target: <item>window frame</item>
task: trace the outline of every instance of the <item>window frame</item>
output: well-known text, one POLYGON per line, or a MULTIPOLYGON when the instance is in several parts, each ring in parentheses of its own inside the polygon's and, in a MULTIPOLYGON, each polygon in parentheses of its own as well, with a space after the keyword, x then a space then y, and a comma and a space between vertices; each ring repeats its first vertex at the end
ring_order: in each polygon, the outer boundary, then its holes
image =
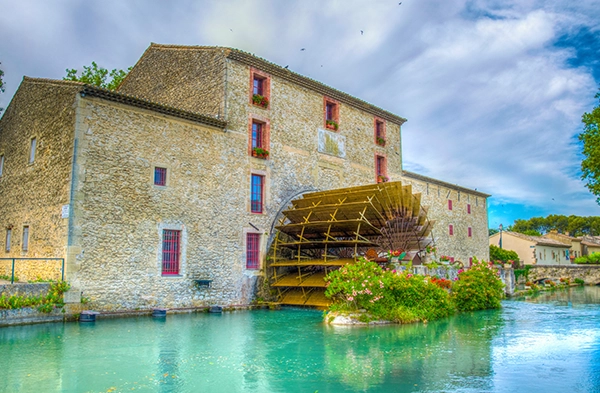
POLYGON ((390 180, 387 173, 387 157, 382 154, 375 154, 375 179, 377 183, 386 182, 390 180))
POLYGON ((255 68, 251 67, 250 70, 249 93, 249 101, 250 105, 266 110, 270 109, 271 105, 271 79, 270 75, 255 68), (255 92, 255 88, 254 81, 259 80, 263 82, 261 88, 263 94, 258 94, 266 99, 266 105, 260 102, 254 100, 255 92))
POLYGON ((250 176, 250 212, 254 214, 265 214, 265 190, 266 176, 260 173, 252 172, 250 176), (260 183, 255 185, 255 178, 256 180, 260 179, 260 183), (254 198, 258 195, 258 199, 254 198))
POLYGON ((246 269, 251 270, 256 270, 260 269, 261 260, 260 256, 261 254, 260 252, 261 234, 256 232, 246 232, 246 269))
POLYGON ((374 141, 376 145, 383 147, 385 147, 387 142, 386 133, 386 125, 385 120, 377 117, 375 117, 374 120, 374 141), (380 139, 379 138, 383 139, 383 143, 380 139))
POLYGON ((6 228, 5 243, 5 252, 10 252, 11 250, 12 232, 12 228, 6 228))
POLYGON ((38 144, 37 136, 35 136, 30 138, 29 154, 28 159, 28 164, 30 165, 34 163, 35 161, 38 144))
POLYGON ((448 210, 451 211, 453 210, 453 203, 451 199, 448 199, 448 210))
POLYGON ((166 187, 167 185, 168 173, 168 168, 164 166, 154 166, 154 168, 153 185, 159 187, 166 187), (157 182, 157 175, 159 171, 164 171, 164 173, 160 174, 157 182))
POLYGON ((337 101, 327 97, 323 97, 323 124, 326 129, 331 130, 336 132, 339 131, 340 122, 340 118, 339 114, 340 110, 340 103, 337 101), (327 123, 331 121, 336 124, 327 123), (331 108, 331 110, 328 109, 331 108))
POLYGON ((181 250, 182 236, 182 230, 163 228, 161 240, 162 245, 161 250, 161 276, 176 276, 180 275, 182 262, 182 254, 181 250), (168 238, 167 235, 172 235, 175 234, 175 238, 168 238), (164 245, 173 244, 173 249, 164 245), (175 261, 171 260, 171 257, 174 257, 175 261), (176 266, 176 272, 173 265, 173 264, 176 266))
POLYGON ((449 236, 454 236, 454 226, 453 224, 449 224, 448 228, 448 232, 449 236))
POLYGON ((469 238, 473 237, 472 236, 472 227, 468 227, 467 230, 468 228, 467 232, 469 233, 467 233, 469 238))
POLYGON ((253 157, 261 159, 269 159, 270 153, 269 149, 270 147, 270 120, 254 115, 249 115, 248 132, 248 154, 253 157), (255 146, 254 125, 260 125, 261 129, 260 146, 255 146), (263 153, 262 155, 257 153, 254 148, 258 148, 262 149, 263 153))
POLYGON ((30 241, 30 226, 25 224, 22 228, 22 238, 21 249, 24 253, 29 251, 30 241))
POLYGON ((469 204, 471 203, 467 204, 467 214, 472 214, 471 211, 471 204, 469 204))

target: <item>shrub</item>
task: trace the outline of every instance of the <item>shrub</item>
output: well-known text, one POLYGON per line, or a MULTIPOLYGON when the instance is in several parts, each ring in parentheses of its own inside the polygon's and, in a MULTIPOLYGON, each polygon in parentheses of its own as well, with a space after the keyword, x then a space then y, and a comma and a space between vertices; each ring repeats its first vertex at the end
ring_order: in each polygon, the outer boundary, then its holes
POLYGON ((490 259, 492 261, 501 261, 502 263, 506 263, 511 260, 514 261, 519 261, 520 259, 518 255, 515 251, 510 250, 502 249, 494 245, 489 245, 490 259))
POLYGON ((500 302, 504 296, 504 285, 498 276, 499 272, 493 268, 492 263, 487 263, 474 258, 472 266, 459 274, 458 281, 455 281, 452 287, 452 296, 458 310, 461 311, 469 311, 501 308, 500 302))
POLYGON ((55 308, 64 306, 63 294, 71 287, 66 281, 61 281, 52 284, 47 295, 43 297, 35 297, 37 296, 28 297, 13 295, 7 298, 4 294, 0 298, 0 309, 16 309, 37 306, 39 312, 50 312, 55 308))
POLYGON ((580 285, 584 285, 585 283, 586 282, 582 279, 580 278, 575 278, 574 281, 574 283, 580 285))
POLYGON ((600 253, 593 253, 586 256, 582 256, 575 259, 573 263, 580 264, 600 264, 600 253))

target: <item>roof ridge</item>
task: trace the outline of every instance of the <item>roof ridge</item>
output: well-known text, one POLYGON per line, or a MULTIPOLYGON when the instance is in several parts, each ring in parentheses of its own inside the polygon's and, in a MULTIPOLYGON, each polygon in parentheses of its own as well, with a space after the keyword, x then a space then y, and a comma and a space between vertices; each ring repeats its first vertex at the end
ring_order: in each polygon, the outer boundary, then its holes
POLYGON ((35 77, 23 76, 23 81, 31 82, 36 83, 48 83, 66 85, 81 86, 85 85, 85 83, 77 81, 66 80, 62 79, 41 78, 35 77))
POLYGON ((441 185, 446 187, 460 190, 466 192, 484 197, 490 197, 491 195, 472 189, 462 186, 454 184, 427 176, 404 170, 402 170, 402 175, 407 177, 411 177, 417 180, 425 181, 441 185))

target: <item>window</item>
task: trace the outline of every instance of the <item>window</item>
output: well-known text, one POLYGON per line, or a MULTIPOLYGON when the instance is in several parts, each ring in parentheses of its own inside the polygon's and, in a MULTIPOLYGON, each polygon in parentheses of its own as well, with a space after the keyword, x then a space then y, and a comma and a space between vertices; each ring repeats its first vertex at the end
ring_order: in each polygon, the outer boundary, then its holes
POLYGON ((376 155, 375 160, 375 168, 376 180, 378 183, 382 182, 386 182, 390 179, 387 176, 387 172, 386 157, 382 156, 376 155))
POLYGON ((5 249, 6 252, 9 252, 11 248, 11 240, 12 230, 11 228, 7 228, 6 230, 5 249))
POLYGON ((470 227, 468 227, 468 237, 472 237, 472 228, 470 227))
POLYGON ((253 69, 251 71, 251 92, 250 99, 252 104, 259 107, 267 109, 269 107, 270 93, 270 77, 264 74, 257 70, 253 69))
POLYGON ((469 204, 467 204, 467 213, 470 214, 471 214, 471 205, 469 204))
POLYGON ((263 202, 264 180, 264 176, 259 175, 255 174, 251 174, 251 212, 256 213, 263 213, 263 202))
POLYGON ((473 258, 471 256, 469 259, 469 266, 472 266, 472 262, 473 258))
POLYGON ((448 200, 448 210, 450 210, 451 212, 452 208, 452 200, 448 200))
POLYGON ((325 128, 337 131, 339 127, 339 104, 332 100, 325 98, 324 101, 324 112, 325 128))
POLYGON ((31 139, 30 146, 29 162, 30 164, 34 162, 35 158, 37 142, 37 140, 35 137, 31 139))
POLYGON ((0 178, 3 174, 4 164, 4 155, 0 155, 0 178))
POLYGON ((375 143, 383 147, 386 145, 386 138, 384 124, 383 120, 375 119, 375 143))
POLYGON ((449 226, 449 235, 452 236, 454 231, 453 225, 451 223, 449 226))
POLYGON ((258 269, 260 264, 260 259, 259 261, 260 253, 260 234, 256 233, 247 233, 246 246, 246 269, 258 269))
POLYGON ((167 168, 155 167, 154 174, 154 185, 161 186, 166 186, 167 172, 167 168))
POLYGON ((177 230, 163 230, 162 249, 162 275, 175 275, 179 274, 180 256, 180 237, 181 231, 177 230))
POLYGON ((265 159, 269 158, 269 153, 268 149, 269 143, 269 121, 266 119, 257 119, 251 116, 250 120, 249 131, 249 154, 255 157, 265 159))
POLYGON ((29 241, 29 226, 25 226, 23 227, 22 242, 22 251, 28 251, 29 241))

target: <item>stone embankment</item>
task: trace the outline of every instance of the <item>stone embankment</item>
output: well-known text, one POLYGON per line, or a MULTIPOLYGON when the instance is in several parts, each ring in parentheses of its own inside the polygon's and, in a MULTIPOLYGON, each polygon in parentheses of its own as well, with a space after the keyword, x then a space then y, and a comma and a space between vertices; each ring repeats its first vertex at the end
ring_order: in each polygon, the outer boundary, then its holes
POLYGON ((600 265, 564 265, 560 266, 542 265, 531 265, 528 275, 530 281, 539 281, 547 279, 554 281, 558 281, 562 278, 569 278, 572 283, 576 279, 580 279, 584 281, 585 285, 600 285, 600 265))

